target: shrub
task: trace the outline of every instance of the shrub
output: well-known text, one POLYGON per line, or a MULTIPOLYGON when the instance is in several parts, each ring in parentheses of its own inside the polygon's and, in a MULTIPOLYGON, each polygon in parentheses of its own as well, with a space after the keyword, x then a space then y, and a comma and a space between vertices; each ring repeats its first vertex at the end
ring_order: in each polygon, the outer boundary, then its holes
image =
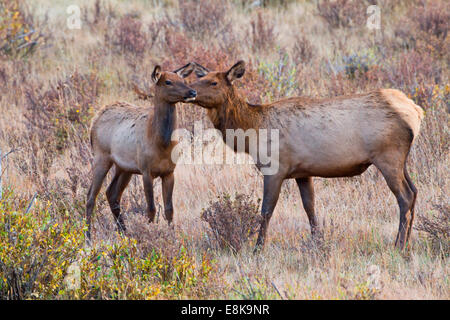
POLYGON ((218 197, 218 200, 210 204, 209 208, 202 211, 201 215, 201 219, 209 224, 209 228, 207 231, 208 236, 214 247, 222 249, 226 248, 230 249, 234 252, 238 252, 251 238, 257 231, 261 222, 261 218, 258 213, 259 203, 253 202, 249 196, 241 194, 236 194, 235 199, 231 199, 229 195, 225 194, 218 197))
POLYGON ((128 53, 138 57, 142 58, 144 53, 148 48, 148 42, 147 34, 142 30, 143 28, 142 24, 139 19, 133 17, 129 15, 126 15, 119 20, 116 26, 112 40, 112 44, 118 49, 120 53, 128 53))
POLYGON ((405 88, 405 91, 411 94, 415 91, 418 86, 422 85, 432 88, 435 83, 439 83, 441 80, 441 70, 439 66, 434 63, 431 55, 428 52, 420 53, 415 50, 409 50, 411 51, 404 52, 399 55, 397 59, 393 59, 393 65, 387 72, 386 76, 389 78, 385 79, 390 82, 397 88, 405 88))
POLYGON ((211 259, 205 254, 198 264, 192 254, 183 246, 178 247, 176 254, 170 257, 165 255, 163 250, 154 248, 151 252, 145 253, 140 250, 140 245, 138 240, 126 237, 121 237, 112 244, 101 242, 91 249, 87 249, 83 251, 77 265, 80 271, 80 287, 64 292, 67 297, 81 299, 152 299, 161 298, 204 297, 214 290, 214 286, 208 280, 213 267, 211 259))
POLYGON ((41 34, 35 27, 33 17, 29 12, 23 1, 19 0, 9 0, 0 2, 0 54, 1 54, 11 57, 23 57, 33 53, 41 38, 41 34))
POLYGON ((208 36, 208 38, 213 37, 229 29, 232 23, 226 20, 227 4, 225 1, 209 0, 208 1, 202 0, 195 0, 191 1, 179 1, 179 13, 176 20, 180 21, 182 28, 193 37, 197 39, 202 39, 208 36))
POLYGON ((299 36, 297 36, 296 39, 293 49, 293 60, 298 64, 305 64, 309 63, 313 56, 314 51, 315 51, 313 46, 309 40, 303 35, 299 36))
POLYGON ((251 25, 251 29, 252 49, 256 52, 265 51, 270 48, 274 47, 276 40, 275 25, 269 21, 271 20, 264 17, 261 11, 258 11, 256 17, 252 19, 250 23, 251 25))
POLYGON ((317 3, 317 9, 320 16, 328 23, 330 28, 346 27, 359 26, 363 26, 364 22, 366 18, 366 7, 362 1, 340 0, 334 1, 321 1, 317 3))
POLYGON ((349 79, 353 79, 356 77, 357 73, 361 75, 361 74, 365 74, 369 69, 369 63, 370 65, 369 59, 367 55, 362 55, 354 54, 349 56, 345 56, 342 58, 344 66, 344 70, 346 75, 349 79))
POLYGON ((445 2, 427 1, 422 1, 423 5, 416 8, 410 10, 413 20, 415 20, 420 29, 439 38, 445 39, 448 33, 450 17, 450 4, 445 2))
POLYGON ((67 146, 69 133, 78 125, 82 127, 87 136, 87 131, 91 117, 100 91, 101 84, 96 74, 92 73, 88 74, 81 74, 76 72, 62 80, 60 80, 55 84, 51 84, 49 89, 41 93, 37 86, 29 86, 26 90, 25 94, 27 102, 25 116, 28 122, 28 127, 31 132, 35 132, 38 128, 42 134, 38 136, 39 142, 47 147, 52 147, 58 151, 64 150, 67 146))
POLYGON ((34 298, 49 299, 55 297, 63 287, 63 280, 70 263, 76 259, 78 253, 84 242, 84 226, 79 222, 72 220, 67 212, 63 215, 56 213, 50 203, 45 204, 38 202, 30 212, 26 211, 26 203, 10 193, 0 203, 0 299, 30 299, 34 298))
POLYGON ((446 58, 449 56, 450 40, 447 36, 448 34, 448 22, 450 19, 450 4, 445 2, 425 1, 421 1, 418 6, 409 9, 407 13, 407 18, 400 19, 394 29, 394 33, 401 47, 412 49, 428 54, 432 54, 440 58, 446 58))
POLYGON ((266 62, 260 62, 258 70, 262 75, 269 83, 269 89, 266 88, 265 95, 270 101, 277 99, 281 97, 290 96, 298 86, 296 79, 297 71, 296 67, 291 64, 288 54, 279 50, 278 59, 274 63, 266 62))
POLYGON ((416 224, 415 229, 424 232, 426 236, 431 242, 434 249, 441 253, 447 258, 450 253, 450 206, 445 204, 441 205, 433 205, 436 210, 434 214, 428 215, 419 215, 418 223, 416 224))

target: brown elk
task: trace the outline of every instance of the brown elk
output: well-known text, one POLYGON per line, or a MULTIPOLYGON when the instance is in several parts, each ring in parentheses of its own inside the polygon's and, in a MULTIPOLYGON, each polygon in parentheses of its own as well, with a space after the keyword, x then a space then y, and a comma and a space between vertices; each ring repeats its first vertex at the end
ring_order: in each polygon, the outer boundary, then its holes
POLYGON ((86 216, 88 227, 87 236, 90 240, 91 230, 91 217, 100 188, 107 173, 114 164, 115 172, 112 181, 106 191, 106 195, 112 212, 116 220, 119 230, 126 230, 120 210, 120 203, 121 197, 133 174, 139 174, 143 176, 143 182, 147 205, 147 212, 150 222, 154 221, 156 211, 153 194, 153 179, 160 176, 162 180, 162 193, 164 202, 165 216, 170 225, 173 218, 172 193, 174 185, 174 177, 173 173, 175 166, 171 159, 171 153, 176 143, 171 140, 171 136, 176 124, 176 116, 175 105, 179 102, 186 102, 194 100, 197 92, 185 84, 183 78, 187 77, 194 69, 194 64, 189 64, 172 72, 165 72, 161 70, 160 66, 156 66, 152 74, 152 79, 155 84, 153 103, 153 108, 146 108, 138 107, 128 103, 116 102, 101 109, 92 121, 91 130, 91 143, 94 155, 93 168, 93 180, 87 195, 86 216))
MULTIPOLYGON (((363 94, 358 94, 325 99, 313 99, 301 97, 290 98, 263 105, 249 104, 233 85, 233 81, 243 76, 245 72, 245 63, 241 60, 227 71, 221 72, 211 72, 197 63, 195 73, 199 79, 189 85, 197 91, 197 99, 193 102, 207 109, 207 113, 215 128, 221 130, 224 141, 235 141, 226 137, 228 129, 256 129, 279 130, 279 168, 276 174, 264 175, 264 192, 261 213, 263 218, 260 228, 255 251, 263 246, 269 222, 278 199, 283 180, 294 178, 298 184, 304 208, 307 214, 313 236, 319 232, 314 207, 313 177, 323 177, 328 178, 361 175, 372 163, 379 169, 397 200, 400 210, 400 221, 395 246, 402 249, 407 245, 412 227, 417 190, 409 177, 406 166, 406 160, 413 141, 419 133, 423 110, 401 92, 393 89, 382 89, 363 94)), ((259 170, 263 166, 258 159, 254 159, 259 170)), ((249 153, 249 145, 246 141, 245 152, 249 153)))

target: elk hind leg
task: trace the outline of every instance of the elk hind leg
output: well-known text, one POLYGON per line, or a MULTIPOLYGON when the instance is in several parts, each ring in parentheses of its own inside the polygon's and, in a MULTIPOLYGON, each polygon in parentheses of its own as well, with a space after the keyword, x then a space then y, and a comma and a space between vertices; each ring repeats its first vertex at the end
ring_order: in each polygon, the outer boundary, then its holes
POLYGON ((101 188, 102 183, 107 173, 111 167, 111 163, 108 159, 104 158, 98 158, 94 160, 93 171, 93 179, 87 195, 86 212, 86 220, 88 228, 86 236, 89 241, 91 238, 91 223, 92 213, 94 209, 95 205, 96 199, 101 188))
POLYGON ((411 214, 410 225, 409 223, 407 238, 409 242, 411 232, 412 230, 413 222, 415 214, 415 204, 418 192, 409 175, 407 169, 406 164, 405 162, 404 171, 404 175, 407 182, 410 188, 414 195, 412 205, 410 211, 411 209, 411 214))
MULTIPOLYGON (((400 211, 400 219, 398 232, 395 243, 396 247, 402 250, 408 245, 408 237, 410 233, 409 229, 411 225, 412 217, 412 211, 415 199, 415 192, 412 190, 404 173, 404 161, 379 161, 381 160, 374 162, 375 166, 380 170, 390 189, 394 194, 398 203, 400 211)), ((389 159, 395 158, 394 156, 389 159)))
POLYGON ((317 220, 315 215, 314 200, 314 189, 313 180, 311 176, 306 178, 300 178, 296 179, 300 192, 302 200, 303 206, 307 214, 311 229, 311 233, 313 237, 317 235, 318 231, 318 225, 317 220))
POLYGON ((123 216, 121 214, 120 203, 122 195, 131 178, 132 174, 121 170, 116 166, 116 171, 113 179, 108 188, 106 192, 107 197, 110 208, 115 218, 119 231, 125 231, 125 225, 123 220, 123 216))

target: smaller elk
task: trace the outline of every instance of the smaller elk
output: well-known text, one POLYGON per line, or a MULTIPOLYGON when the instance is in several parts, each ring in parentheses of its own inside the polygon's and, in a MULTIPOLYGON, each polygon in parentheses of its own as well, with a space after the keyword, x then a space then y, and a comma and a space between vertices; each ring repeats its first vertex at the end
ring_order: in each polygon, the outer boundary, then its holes
MULTIPOLYGON (((407 171, 406 160, 413 142, 419 133, 423 110, 401 92, 393 89, 381 89, 367 93, 344 96, 327 99, 313 99, 302 97, 294 97, 262 105, 249 104, 240 94, 232 82, 243 77, 245 71, 245 63, 241 60, 227 71, 219 72, 211 72, 197 63, 195 73, 201 79, 189 85, 197 91, 197 97, 194 103, 206 108, 209 117, 216 129, 221 130, 224 141, 236 151, 235 136, 233 132, 264 129, 268 131, 274 130, 279 133, 278 157, 275 161, 279 165, 275 174, 264 174, 264 192, 261 212, 263 217, 257 242, 257 249, 263 246, 269 222, 277 202, 282 184, 285 179, 295 179, 298 185, 305 210, 309 220, 312 234, 317 233, 318 229, 314 206, 314 196, 313 177, 333 178, 360 175, 372 164, 380 170, 390 189, 397 199, 400 211, 400 222, 396 242, 398 248, 403 249, 408 242, 412 228, 417 191, 407 171)), ((264 163, 249 151, 252 147, 262 149, 265 143, 277 145, 278 141, 270 139, 266 141, 261 137, 257 136, 258 141, 246 141, 245 152, 252 155, 258 168, 263 172, 264 163)))
POLYGON ((163 72, 160 66, 156 66, 152 74, 152 79, 155 84, 153 103, 153 108, 144 108, 121 102, 117 102, 102 108, 92 121, 91 130, 91 143, 94 155, 93 168, 93 180, 87 195, 86 216, 88 226, 87 239, 91 238, 91 217, 100 188, 107 173, 114 164, 115 174, 106 192, 107 199, 120 231, 125 230, 124 222, 120 212, 120 203, 121 197, 133 174, 139 174, 143 176, 143 182, 147 205, 147 212, 150 222, 154 221, 156 211, 153 194, 153 178, 162 177, 162 194, 164 202, 165 216, 170 226, 173 218, 172 193, 174 185, 174 177, 173 173, 175 166, 171 158, 171 152, 177 142, 171 141, 171 136, 176 124, 176 103, 194 101, 197 92, 185 84, 183 78, 187 77, 194 69, 195 64, 188 64, 172 72, 163 72))

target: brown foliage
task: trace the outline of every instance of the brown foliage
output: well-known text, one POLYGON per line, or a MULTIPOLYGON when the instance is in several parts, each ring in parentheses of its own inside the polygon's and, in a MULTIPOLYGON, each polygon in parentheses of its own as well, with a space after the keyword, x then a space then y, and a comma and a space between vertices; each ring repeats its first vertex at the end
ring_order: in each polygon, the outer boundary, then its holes
POLYGON ((366 7, 362 1, 340 0, 334 1, 322 1, 318 2, 317 7, 318 12, 321 17, 327 22, 330 28, 332 28, 362 26, 365 20, 366 16, 366 7))
POLYGON ((435 248, 442 251, 443 255, 447 257, 450 253, 450 205, 443 204, 439 204, 434 206, 437 212, 433 215, 428 216, 423 214, 419 216, 418 222, 415 228, 420 231, 424 232, 430 240, 435 248))
POLYGON ((149 44, 149 40, 146 33, 142 30, 143 28, 142 24, 139 19, 127 15, 120 19, 116 26, 112 40, 112 44, 117 48, 123 53, 129 53, 133 54, 138 57, 142 57, 144 53, 148 48, 149 44))
POLYGON ((191 1, 179 1, 179 13, 178 18, 184 30, 196 39, 202 39, 206 36, 210 37, 214 37, 218 34, 225 31, 230 28, 231 22, 227 21, 225 14, 227 11, 227 2, 218 0, 195 0, 191 1))
POLYGON ((237 253, 250 239, 258 230, 262 218, 258 215, 259 203, 255 203, 249 195, 237 194, 234 200, 228 195, 219 196, 217 201, 211 203, 209 208, 205 209, 201 215, 202 220, 208 223, 209 227, 207 233, 213 247, 223 249, 228 248, 237 253))
POLYGON ((420 1, 418 7, 410 8, 404 18, 400 19, 394 28, 394 32, 401 46, 409 49, 414 48, 420 52, 429 53, 440 58, 448 58, 450 49, 450 40, 447 35, 448 35, 450 16, 450 4, 445 2, 425 1, 420 1))
POLYGON ((261 11, 258 11, 256 18, 253 18, 250 23, 251 25, 251 29, 252 49, 257 52, 258 51, 265 51, 274 46, 276 40, 275 25, 271 21, 271 20, 266 17, 264 17, 261 11))
POLYGON ((164 256, 170 260, 178 254, 181 245, 180 240, 176 237, 176 232, 173 228, 169 227, 165 221, 161 223, 149 223, 146 216, 139 214, 128 214, 126 223, 127 227, 126 235, 137 240, 137 244, 141 256, 146 256, 154 252, 162 252, 164 256))
MULTIPOLYGON (((293 49, 293 60, 298 64, 305 64, 309 63, 312 58, 313 58, 314 48, 310 41, 308 39, 305 35, 297 35, 295 43, 293 49)), ((302 34, 302 32, 299 33, 302 34)))

